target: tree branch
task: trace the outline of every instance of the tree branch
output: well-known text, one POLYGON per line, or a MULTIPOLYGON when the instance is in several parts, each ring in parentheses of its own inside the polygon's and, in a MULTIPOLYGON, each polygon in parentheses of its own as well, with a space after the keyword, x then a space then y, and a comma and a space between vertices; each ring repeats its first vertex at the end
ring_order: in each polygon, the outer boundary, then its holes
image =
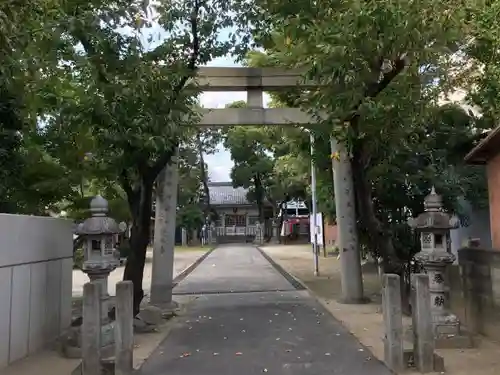
POLYGON ((175 156, 178 145, 177 141, 172 147, 167 150, 164 154, 160 156, 154 164, 148 171, 145 175, 145 179, 149 181, 154 181, 158 175, 162 170, 171 160, 175 156))
MULTIPOLYGON (((192 51, 189 60, 188 59, 187 72, 181 78, 178 83, 174 86, 171 99, 170 100, 170 108, 172 108, 174 103, 176 102, 183 88, 191 77, 196 71, 196 63, 198 59, 200 51, 200 42, 198 32, 198 17, 201 6, 200 0, 194 0, 194 4, 190 18, 190 23, 192 36, 191 45, 192 51)), ((178 145, 176 144, 173 148, 168 150, 161 156, 157 160, 150 169, 148 176, 154 180, 165 166, 175 154, 178 145)))
POLYGON ((131 210, 133 209, 133 204, 136 193, 132 188, 126 169, 122 169, 119 176, 118 175, 119 181, 126 194, 128 203, 131 210))
POLYGON ((189 79, 196 70, 196 63, 198 59, 200 51, 200 42, 198 32, 198 16, 201 6, 200 2, 198 0, 194 0, 194 4, 193 9, 191 13, 190 20, 191 31, 192 35, 191 46, 192 49, 190 57, 188 61, 187 72, 179 81, 173 90, 173 96, 171 102, 175 103, 181 91, 189 79))
MULTIPOLYGON (((397 59, 392 62, 392 69, 388 72, 382 74, 382 79, 377 82, 374 82, 368 85, 366 89, 362 99, 357 102, 351 109, 349 114, 344 120, 344 122, 349 122, 353 120, 356 116, 359 109, 363 103, 367 98, 374 98, 379 95, 382 91, 386 89, 393 80, 403 71, 406 66, 408 61, 407 57, 403 55, 397 59)), ((382 68, 382 62, 380 66, 382 68)))
POLYGON ((91 62, 96 70, 97 76, 98 81, 103 84, 108 84, 110 83, 104 66, 99 55, 87 34, 82 30, 82 29, 78 28, 73 31, 73 36, 80 41, 83 47, 91 62))

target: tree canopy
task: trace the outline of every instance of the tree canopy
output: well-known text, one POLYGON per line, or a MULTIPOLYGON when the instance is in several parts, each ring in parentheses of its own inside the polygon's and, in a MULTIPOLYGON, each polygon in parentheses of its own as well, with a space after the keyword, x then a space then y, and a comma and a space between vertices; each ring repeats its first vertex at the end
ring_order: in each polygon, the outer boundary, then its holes
POLYGON ((421 212, 423 199, 433 185, 445 197, 446 209, 461 215, 459 199, 465 198, 477 206, 485 205, 484 170, 463 164, 463 156, 479 138, 478 134, 495 126, 500 95, 499 30, 495 22, 500 2, 459 2, 448 0, 394 1, 338 1, 290 2, 282 0, 188 1, 163 1, 159 2, 111 0, 81 1, 36 0, 0 3, 0 212, 44 215, 65 213, 75 219, 83 218, 90 196, 99 193, 109 199, 114 217, 131 222, 131 252, 124 278, 134 281, 135 310, 143 297, 142 282, 145 253, 149 240, 156 177, 179 150, 180 186, 178 204, 178 223, 195 230, 211 213, 204 153, 213 152, 221 140, 230 151, 235 165, 231 174, 235 186, 249 187, 251 199, 261 207, 266 199, 274 205, 288 196, 310 199, 311 160, 317 169, 319 210, 335 221, 332 157, 329 140, 332 135, 345 145, 353 168, 358 228, 363 248, 391 260, 407 260, 418 247, 405 221, 421 212), (317 83, 317 89, 271 93, 271 107, 299 107, 319 120, 307 129, 296 127, 231 127, 223 131, 195 129, 199 116, 199 90, 193 79, 198 68, 218 57, 239 57, 246 66, 303 69, 304 78, 317 83), (479 114, 470 113, 456 104, 443 104, 443 98, 457 87, 467 92, 465 102, 477 108, 479 114), (310 154, 310 134, 314 140, 314 154, 310 154), (250 43, 258 47, 246 55, 250 43))

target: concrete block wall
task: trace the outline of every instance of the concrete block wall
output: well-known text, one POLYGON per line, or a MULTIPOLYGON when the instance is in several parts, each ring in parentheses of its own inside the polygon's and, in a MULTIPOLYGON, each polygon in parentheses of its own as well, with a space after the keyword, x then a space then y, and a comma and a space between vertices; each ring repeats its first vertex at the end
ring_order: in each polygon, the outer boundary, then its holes
POLYGON ((451 301, 452 309, 459 317, 471 333, 484 335, 495 341, 500 342, 500 251, 486 248, 463 248, 458 250, 460 271, 451 269, 449 275, 451 282, 451 301))
POLYGON ((18 215, 0 214, 0 338, 0 369, 42 349, 54 341, 71 324, 72 272, 73 259, 72 236, 72 222, 67 220, 44 217, 18 215))

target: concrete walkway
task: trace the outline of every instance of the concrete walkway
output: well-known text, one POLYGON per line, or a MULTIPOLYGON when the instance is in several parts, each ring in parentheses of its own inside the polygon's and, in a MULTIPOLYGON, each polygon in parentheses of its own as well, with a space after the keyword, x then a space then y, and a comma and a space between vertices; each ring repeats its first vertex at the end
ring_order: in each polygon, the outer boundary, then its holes
POLYGON ((220 246, 179 284, 174 292, 180 294, 199 294, 198 298, 189 306, 188 311, 179 324, 174 327, 167 338, 144 364, 141 371, 141 375, 251 375, 264 373, 290 375, 308 374, 313 375, 389 375, 390 371, 382 364, 330 315, 305 291, 295 289, 289 281, 269 263, 254 246, 220 246))

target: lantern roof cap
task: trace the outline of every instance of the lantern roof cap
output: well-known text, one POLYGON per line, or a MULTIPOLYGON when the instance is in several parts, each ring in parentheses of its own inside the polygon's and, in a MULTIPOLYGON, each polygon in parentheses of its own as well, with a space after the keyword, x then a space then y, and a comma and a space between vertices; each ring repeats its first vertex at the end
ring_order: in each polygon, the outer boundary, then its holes
POLYGON ((425 211, 440 211, 443 207, 441 195, 437 194, 434 186, 432 186, 431 191, 425 198, 424 201, 424 205, 425 211))
POLYGON ((108 201, 101 196, 97 195, 91 200, 90 205, 90 210, 93 216, 105 216, 108 212, 109 204, 108 206, 108 201))
POLYGON ((456 228, 459 226, 459 221, 457 217, 449 215, 449 214, 443 211, 442 196, 437 194, 433 185, 430 193, 424 198, 424 212, 420 214, 415 218, 409 218, 408 223, 413 229, 420 230, 448 230, 456 228))
POLYGON ((76 233, 80 235, 106 235, 117 234, 123 232, 120 227, 114 219, 107 216, 108 208, 108 201, 99 195, 98 195, 92 199, 90 203, 90 211, 92 216, 77 226, 76 233))

